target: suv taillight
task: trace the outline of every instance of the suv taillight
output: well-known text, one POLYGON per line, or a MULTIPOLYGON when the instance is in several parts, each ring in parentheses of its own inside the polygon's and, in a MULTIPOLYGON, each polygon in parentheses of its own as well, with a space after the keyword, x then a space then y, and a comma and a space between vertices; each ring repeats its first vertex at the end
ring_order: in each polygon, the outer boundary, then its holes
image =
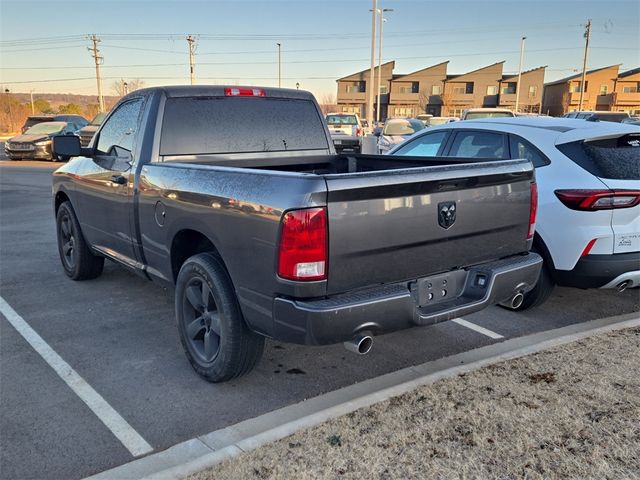
POLYGON ((556 190, 555 194, 564 205, 573 210, 586 211, 591 211, 633 207, 640 204, 640 191, 636 190, 597 190, 576 189, 572 190, 556 190))
POLYGON ((535 226, 537 213, 538 203, 538 192, 536 183, 530 183, 530 194, 531 200, 530 207, 529 226, 527 238, 528 240, 534 237, 535 230, 535 226))
POLYGON ((326 208, 312 208, 290 211, 283 216, 281 223, 281 230, 278 253, 278 275, 282 278, 298 281, 312 281, 323 280, 327 278, 328 255, 327 236, 327 221, 326 208))

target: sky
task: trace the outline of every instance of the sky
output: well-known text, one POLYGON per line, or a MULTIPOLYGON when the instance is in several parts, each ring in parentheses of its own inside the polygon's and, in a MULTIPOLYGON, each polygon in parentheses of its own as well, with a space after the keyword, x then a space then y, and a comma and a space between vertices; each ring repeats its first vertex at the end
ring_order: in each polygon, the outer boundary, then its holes
MULTIPOLYGON (((370 67, 371 0, 224 1, 82 0, 30 1, 0 0, 0 86, 15 92, 96 94, 95 68, 87 36, 94 33, 101 38, 103 94, 114 94, 114 81, 142 79, 147 86, 189 83, 187 33, 196 37, 196 83, 278 86, 278 42, 281 46, 282 87, 310 89, 318 99, 336 94, 336 79, 370 67)), ((385 14, 382 60, 396 60, 394 73, 403 75, 449 59, 448 74, 464 73, 504 59, 504 73, 518 73, 520 38, 526 36, 523 70, 546 65, 546 83, 581 71, 584 48, 584 26, 589 18, 593 23, 589 54, 588 69, 621 63, 621 71, 640 66, 640 0, 491 0, 378 0, 378 8, 394 9, 385 14)))

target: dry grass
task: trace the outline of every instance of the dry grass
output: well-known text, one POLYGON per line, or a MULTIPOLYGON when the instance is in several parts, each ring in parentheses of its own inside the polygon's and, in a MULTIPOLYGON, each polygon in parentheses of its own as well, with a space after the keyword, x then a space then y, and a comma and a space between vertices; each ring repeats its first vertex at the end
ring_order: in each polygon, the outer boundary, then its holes
POLYGON ((193 476, 188 480, 235 479, 265 479, 354 478, 393 479, 423 478, 444 479, 552 479, 557 478, 640 479, 640 329, 636 328, 595 337, 442 381, 320 425, 225 462, 193 476))

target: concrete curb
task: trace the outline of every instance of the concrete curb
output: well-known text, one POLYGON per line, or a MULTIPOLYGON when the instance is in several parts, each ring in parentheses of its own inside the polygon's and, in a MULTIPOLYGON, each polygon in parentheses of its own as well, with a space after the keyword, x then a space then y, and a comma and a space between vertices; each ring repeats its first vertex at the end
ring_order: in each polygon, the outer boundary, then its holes
POLYGON ((600 319, 516 338, 400 370, 356 384, 271 412, 178 444, 164 451, 144 457, 87 478, 93 480, 117 479, 122 480, 134 479, 159 480, 180 479, 243 453, 288 436, 298 431, 402 394, 438 380, 469 372, 495 363, 520 357, 603 333, 640 326, 640 318, 637 312, 600 319))

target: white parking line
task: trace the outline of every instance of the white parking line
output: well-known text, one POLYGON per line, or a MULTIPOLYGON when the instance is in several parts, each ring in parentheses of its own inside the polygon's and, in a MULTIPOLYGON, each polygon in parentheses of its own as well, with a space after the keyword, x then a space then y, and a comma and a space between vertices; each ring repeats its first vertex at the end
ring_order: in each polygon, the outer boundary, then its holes
POLYGON ((493 339, 500 339, 505 337, 492 331, 484 328, 461 318, 456 318, 451 321, 468 328, 489 337, 493 339))
POLYGON ((0 311, 10 323, 31 346, 49 365, 58 375, 80 398, 93 412, 98 418, 129 451, 134 456, 144 455, 153 451, 151 445, 129 425, 127 421, 123 418, 67 363, 52 349, 4 299, 0 296, 0 311))

